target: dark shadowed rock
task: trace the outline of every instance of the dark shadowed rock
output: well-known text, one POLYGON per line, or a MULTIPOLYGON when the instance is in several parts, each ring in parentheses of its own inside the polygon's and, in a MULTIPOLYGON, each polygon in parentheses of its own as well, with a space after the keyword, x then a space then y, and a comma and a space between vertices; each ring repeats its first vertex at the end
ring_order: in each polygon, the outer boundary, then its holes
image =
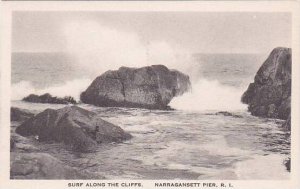
POLYGON ((29 112, 26 110, 13 107, 11 107, 10 117, 11 121, 24 121, 34 116, 34 114, 29 112))
POLYGON ((69 96, 67 96, 63 98, 56 97, 52 96, 48 93, 44 93, 46 94, 40 95, 31 94, 28 96, 23 98, 22 100, 27 102, 40 103, 60 104, 75 104, 77 103, 75 99, 73 97, 69 96))
POLYGON ((242 118, 242 116, 238 115, 225 111, 221 111, 214 114, 216 115, 220 115, 232 117, 237 118, 242 118))
POLYGON ((10 142, 10 150, 13 150, 15 147, 15 142, 11 137, 10 142))
POLYGON ((260 68, 257 73, 255 77, 254 82, 250 84, 247 90, 242 97, 242 102, 248 104, 248 109, 252 115, 256 116, 273 118, 286 119, 289 117, 291 108, 291 63, 292 57, 290 48, 286 48, 278 47, 273 50, 267 59, 260 68))
POLYGON ((291 169, 291 158, 288 158, 284 163, 285 166, 288 172, 289 171, 290 173, 291 169))
POLYGON ((18 134, 14 132, 12 134, 11 132, 10 147, 10 151, 17 152, 38 152, 39 150, 39 148, 38 148, 32 144, 32 140, 28 138, 21 136, 18 134))
POLYGON ((191 85, 188 76, 176 70, 170 70, 166 67, 162 65, 154 65, 140 68, 134 68, 122 67, 115 71, 108 71, 96 78, 88 88, 82 93, 80 98, 82 102, 98 106, 109 107, 133 107, 153 109, 167 109, 169 103, 173 97, 180 95, 189 90, 191 85))
POLYGON ((289 131, 291 131, 291 115, 289 115, 288 119, 284 122, 282 126, 284 129, 284 130, 289 131))
POLYGON ((66 165, 62 162, 50 155, 45 153, 19 153, 11 152, 10 165, 10 178, 13 179, 104 179, 104 177, 95 173, 92 173, 85 170, 79 170, 66 165))
POLYGON ((23 136, 36 136, 39 141, 51 141, 62 142, 72 147, 72 149, 77 151, 86 152, 94 150, 97 144, 97 143, 120 142, 124 140, 128 139, 132 136, 121 129, 121 128, 103 120, 93 112, 80 108, 76 106, 68 106, 61 109, 55 110, 51 109, 47 109, 26 121, 18 127, 17 127, 15 132, 23 136))

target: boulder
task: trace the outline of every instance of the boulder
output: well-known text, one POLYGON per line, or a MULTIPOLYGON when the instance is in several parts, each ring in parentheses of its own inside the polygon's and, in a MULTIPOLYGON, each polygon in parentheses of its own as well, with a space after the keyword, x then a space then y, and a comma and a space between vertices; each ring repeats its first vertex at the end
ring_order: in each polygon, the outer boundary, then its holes
POLYGON ((42 103, 59 104, 75 104, 77 103, 75 99, 73 97, 69 96, 63 97, 64 98, 55 97, 49 94, 50 93, 46 93, 42 95, 29 94, 31 95, 28 96, 23 98, 22 100, 27 102, 38 103, 42 103))
POLYGON ((279 47, 274 49, 266 60, 262 65, 256 74, 254 82, 250 84, 248 88, 241 98, 242 102, 248 104, 248 109, 252 115, 257 116, 263 117, 283 119, 285 120, 289 117, 291 109, 291 71, 292 57, 291 50, 292 49, 288 48, 279 47))
POLYGON ((72 179, 104 179, 104 177, 95 173, 92 173, 85 170, 80 170, 69 166, 60 161, 54 157, 48 154, 44 153, 19 153, 11 152, 10 165, 10 178, 13 179, 72 179))
POLYGON ((132 107, 152 109, 167 109, 169 103, 173 97, 180 95, 189 90, 191 85, 190 83, 189 76, 175 70, 169 70, 166 66, 160 65, 154 65, 140 68, 134 68, 122 67, 114 71, 108 71, 97 77, 85 91, 81 94, 80 98, 83 103, 91 104, 104 107, 132 107))
POLYGON ((93 151, 98 143, 120 142, 124 140, 128 139, 132 136, 125 132, 121 128, 101 119, 96 113, 86 110, 76 106, 68 106, 57 110, 47 109, 26 121, 16 128, 16 133, 17 133, 23 136, 34 136, 39 141, 51 141, 62 142, 69 146, 71 146, 73 150, 82 152, 86 152, 93 151))
POLYGON ((34 116, 34 114, 29 112, 29 111, 22 109, 14 107, 11 107, 10 117, 11 121, 21 121, 21 122, 26 120, 34 116))

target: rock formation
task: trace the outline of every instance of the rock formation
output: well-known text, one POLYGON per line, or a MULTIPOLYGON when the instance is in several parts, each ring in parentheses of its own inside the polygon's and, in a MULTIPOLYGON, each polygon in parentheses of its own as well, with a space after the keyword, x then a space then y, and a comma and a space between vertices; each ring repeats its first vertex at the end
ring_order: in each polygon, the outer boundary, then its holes
POLYGON ((87 89, 82 93, 80 98, 83 103, 92 104, 97 106, 110 107, 133 107, 153 109, 167 109, 169 103, 173 97, 180 95, 189 90, 191 85, 188 76, 176 70, 170 70, 166 67, 162 65, 154 65, 140 68, 134 68, 122 67, 114 71, 108 71, 97 77, 87 89))
POLYGON ((11 108, 10 117, 11 121, 24 121, 34 116, 34 114, 29 112, 26 110, 18 108, 12 107, 11 108))
POLYGON ((23 98, 22 100, 27 102, 40 103, 60 104, 75 104, 77 103, 75 99, 74 101, 74 98, 70 96, 67 96, 63 98, 55 97, 49 94, 50 93, 46 93, 42 95, 29 94, 31 95, 28 96, 23 98))
POLYGON ((26 121, 16 128, 16 133, 17 133, 23 136, 35 136, 38 141, 51 141, 62 142, 72 147, 72 149, 77 151, 84 152, 93 151, 98 143, 119 142, 130 138, 132 136, 121 129, 121 128, 103 120, 95 113, 75 106, 68 106, 61 109, 55 110, 51 109, 47 109, 26 121))
POLYGON ((248 104, 248 109, 252 115, 256 116, 282 119, 286 120, 290 116, 291 106, 291 68, 292 60, 291 49, 287 48, 279 47, 273 50, 267 59, 260 68, 256 74, 254 81, 255 82, 250 84, 247 90, 242 97, 242 102, 248 104))
POLYGON ((25 180, 32 179, 104 179, 104 177, 100 175, 83 170, 79 170, 71 167, 65 164, 54 157, 48 154, 44 153, 22 153, 11 152, 10 165, 10 178, 13 179, 27 179, 25 180))

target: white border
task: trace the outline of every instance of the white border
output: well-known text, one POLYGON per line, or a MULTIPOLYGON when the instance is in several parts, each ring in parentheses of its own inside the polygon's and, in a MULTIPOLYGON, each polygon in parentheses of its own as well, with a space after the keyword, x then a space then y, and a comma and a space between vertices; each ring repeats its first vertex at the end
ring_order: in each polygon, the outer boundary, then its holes
MULTIPOLYGON (((1 44, 0 48, 1 52, 0 56, 1 60, 1 103, 0 116, 1 120, 0 131, 0 189, 31 188, 39 188, 50 189, 71 188, 66 185, 71 182, 81 182, 85 183, 90 182, 120 182, 143 182, 143 188, 154 188, 155 180, 115 180, 95 181, 85 180, 81 181, 61 180, 9 180, 9 163, 10 119, 10 79, 11 67, 10 63, 11 55, 11 13, 18 10, 27 11, 190 11, 213 12, 292 12, 292 23, 293 27, 292 38, 293 63, 292 70, 292 143, 291 180, 196 180, 198 181, 187 180, 182 182, 199 182, 232 183, 234 189, 255 189, 272 189, 276 188, 285 189, 300 189, 299 158, 299 136, 300 132, 299 125, 299 118, 300 112, 299 105, 299 91, 300 87, 299 82, 300 81, 299 74, 300 69, 299 62, 300 17, 299 13, 300 9, 300 5, 299 1, 264 1, 260 2, 256 1, 217 1, 205 1, 201 2, 197 1, 186 1, 182 2, 178 1, 148 2, 139 2, 135 1, 131 2, 121 2, 113 1, 107 2, 91 1, 85 2, 71 1, 63 2, 59 1, 53 2, 21 2, 11 2, 5 1, 1 3, 0 30, 1 44)), ((181 182, 177 180, 160 180, 156 182, 181 182)), ((88 187, 79 187, 83 189, 88 187)))

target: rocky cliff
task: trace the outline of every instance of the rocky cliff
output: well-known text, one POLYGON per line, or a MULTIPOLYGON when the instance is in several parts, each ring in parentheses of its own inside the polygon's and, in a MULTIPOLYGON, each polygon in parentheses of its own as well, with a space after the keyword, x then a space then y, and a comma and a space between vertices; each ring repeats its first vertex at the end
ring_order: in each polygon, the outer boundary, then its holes
POLYGON ((83 103, 92 104, 97 106, 110 107, 133 107, 153 109, 167 109, 169 103, 173 97, 180 95, 189 90, 191 85, 188 76, 176 70, 170 70, 166 67, 162 65, 154 65, 140 68, 134 68, 122 67, 114 71, 108 71, 96 78, 88 88, 82 93, 80 98, 83 103))
MULTIPOLYGON (((292 56, 291 50, 292 49, 288 48, 279 47, 274 49, 266 60, 259 69, 255 77, 254 82, 250 84, 247 90, 242 97, 242 102, 248 104, 248 109, 252 115, 256 116, 274 118, 282 119, 286 120, 289 118, 291 110, 291 78, 292 56)), ((288 128, 290 126, 284 126, 288 128)))

